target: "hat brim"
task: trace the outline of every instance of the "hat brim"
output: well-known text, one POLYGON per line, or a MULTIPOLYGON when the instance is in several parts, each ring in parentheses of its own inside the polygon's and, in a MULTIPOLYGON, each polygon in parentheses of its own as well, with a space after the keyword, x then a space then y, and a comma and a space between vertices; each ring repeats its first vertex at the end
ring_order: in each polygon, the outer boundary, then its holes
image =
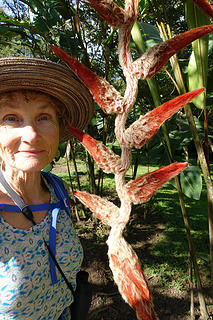
MULTIPOLYGON (((41 92, 46 93, 56 98, 65 106, 68 119, 66 119, 66 123, 77 128, 82 129, 89 123, 92 117, 94 109, 94 104, 93 99, 88 89, 72 70, 65 66, 46 60, 33 58, 19 57, 12 57, 8 58, 0 58, 0 93, 15 90, 21 89, 41 91, 41 92)), ((70 140, 71 136, 67 128, 62 128, 60 135, 60 142, 70 140)))

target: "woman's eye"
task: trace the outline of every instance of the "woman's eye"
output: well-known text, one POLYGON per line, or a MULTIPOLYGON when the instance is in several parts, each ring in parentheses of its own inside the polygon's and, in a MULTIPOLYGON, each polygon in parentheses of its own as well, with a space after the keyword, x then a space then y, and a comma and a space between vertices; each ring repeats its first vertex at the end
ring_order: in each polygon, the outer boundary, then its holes
POLYGON ((46 114, 42 114, 44 115, 40 115, 38 119, 38 121, 45 121, 50 119, 50 116, 46 114))
POLYGON ((3 120, 5 122, 10 123, 14 123, 18 122, 18 117, 14 115, 8 115, 4 117, 3 120))

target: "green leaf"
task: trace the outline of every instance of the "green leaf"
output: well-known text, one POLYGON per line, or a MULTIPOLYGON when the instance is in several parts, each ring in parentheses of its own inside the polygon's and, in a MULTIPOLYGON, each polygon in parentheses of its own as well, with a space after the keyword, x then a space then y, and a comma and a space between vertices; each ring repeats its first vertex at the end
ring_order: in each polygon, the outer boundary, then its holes
MULTIPOLYGON (((208 65, 208 35, 193 42, 192 45, 193 51, 191 55, 188 67, 188 86, 190 91, 203 87, 206 88, 207 83, 208 65)), ((186 14, 187 22, 190 28, 198 27, 204 25, 208 25, 210 22, 209 18, 196 6, 194 4, 191 0, 186 0, 186 14)), ((204 92, 198 96, 194 99, 192 101, 197 108, 201 109, 205 108, 206 93, 204 92)))
POLYGON ((45 17, 39 16, 38 16, 34 18, 34 22, 35 26, 40 32, 44 33, 49 32, 49 26, 47 24, 45 19, 43 18, 45 17))
POLYGON ((149 5, 149 1, 147 0, 140 0, 139 3, 139 8, 141 13, 146 12, 147 9, 148 11, 149 5))
POLYGON ((71 30, 66 30, 63 32, 58 32, 59 42, 60 49, 61 48, 66 48, 68 54, 70 49, 70 54, 75 57, 78 57, 79 55, 79 42, 75 35, 75 33, 71 30), (67 49, 68 47, 69 49, 69 50, 67 49))
POLYGON ((159 31, 158 30, 156 27, 148 23, 140 23, 136 22, 133 27, 131 33, 132 38, 136 45, 138 49, 141 54, 146 50, 151 47, 162 42, 159 31))
POLYGON ((54 162, 52 162, 46 166, 43 170, 45 172, 50 172, 52 170, 54 162))
MULTIPOLYGON (((205 87, 204 80, 202 75, 202 71, 198 72, 198 70, 201 70, 201 66, 198 62, 198 65, 195 56, 194 51, 193 51, 190 57, 188 68, 188 86, 190 91, 196 89, 200 88, 205 87)), ((204 108, 205 94, 206 93, 202 93, 195 98, 192 101, 197 108, 202 109, 204 108)))
POLYGON ((69 0, 52 0, 52 2, 54 5, 54 7, 60 14, 65 20, 67 20, 74 16, 76 14, 74 9, 73 9, 69 0))
POLYGON ((64 156, 66 152, 67 146, 67 142, 64 142, 60 143, 58 148, 60 153, 60 157, 64 157, 64 156))
POLYGON ((209 41, 208 52, 209 56, 212 52, 213 50, 213 33, 209 34, 209 41))
POLYGON ((159 30, 154 25, 147 23, 140 23, 139 25, 142 35, 143 38, 147 49, 154 46, 162 42, 162 40, 160 36, 159 30))
POLYGON ((59 161, 61 154, 60 155, 60 150, 58 149, 55 157, 55 161, 59 161))
POLYGON ((180 175, 180 180, 183 193, 188 197, 193 199, 195 200, 199 200, 200 198, 201 193, 202 189, 202 179, 200 169, 196 166, 190 166, 184 170, 180 175))
POLYGON ((140 27, 138 22, 136 21, 133 26, 132 30, 131 31, 131 35, 132 39, 136 46, 139 53, 142 54, 143 54, 145 50, 145 46, 141 32, 140 27))

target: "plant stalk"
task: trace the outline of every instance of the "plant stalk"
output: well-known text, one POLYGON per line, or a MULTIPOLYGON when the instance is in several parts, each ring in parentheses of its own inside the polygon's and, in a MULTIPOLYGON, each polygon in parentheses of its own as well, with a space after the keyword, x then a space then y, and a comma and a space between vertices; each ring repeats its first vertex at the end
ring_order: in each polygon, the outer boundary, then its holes
POLYGON ((181 191, 180 179, 179 177, 175 177, 175 181, 178 189, 179 199, 182 212, 183 219, 186 231, 186 234, 188 242, 190 254, 190 260, 192 261, 195 275, 199 301, 200 305, 200 309, 201 315, 203 319, 207 320, 209 317, 203 293, 203 289, 202 286, 198 267, 196 259, 196 256, 192 240, 190 228, 188 220, 188 217, 186 212, 184 203, 182 189, 181 191))
POLYGON ((213 187, 210 175, 209 168, 203 148, 197 131, 193 116, 191 109, 189 105, 185 106, 185 111, 189 124, 190 129, 192 133, 199 160, 203 174, 207 189, 208 211, 209 234, 210 255, 211 261, 211 279, 212 289, 213 287, 213 187))
POLYGON ((72 158, 75 172, 76 176, 77 186, 78 186, 78 190, 81 190, 81 188, 79 176, 77 167, 75 155, 72 142, 71 140, 69 141, 70 149, 69 151, 72 158))

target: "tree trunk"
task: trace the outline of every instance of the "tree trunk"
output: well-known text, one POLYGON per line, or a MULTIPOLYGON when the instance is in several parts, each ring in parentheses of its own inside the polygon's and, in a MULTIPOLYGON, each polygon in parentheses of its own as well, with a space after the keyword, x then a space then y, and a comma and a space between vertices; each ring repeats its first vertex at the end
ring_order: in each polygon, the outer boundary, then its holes
POLYGON ((95 194, 97 194, 97 188, 95 178, 94 166, 94 162, 91 158, 88 152, 87 153, 87 159, 88 169, 88 173, 89 187, 90 193, 95 194))

